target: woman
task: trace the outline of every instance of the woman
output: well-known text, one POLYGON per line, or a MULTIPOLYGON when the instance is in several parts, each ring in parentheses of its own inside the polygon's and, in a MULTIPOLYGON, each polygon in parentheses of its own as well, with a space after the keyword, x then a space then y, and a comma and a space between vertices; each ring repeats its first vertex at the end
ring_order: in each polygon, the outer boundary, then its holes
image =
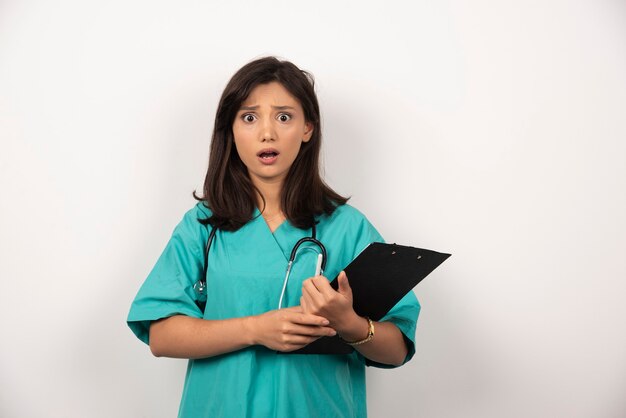
POLYGON ((414 354, 414 332, 420 305, 411 291, 378 323, 357 315, 352 308, 352 295, 348 280, 341 270, 370 243, 383 240, 366 218, 323 182, 318 171, 321 140, 320 114, 312 77, 289 62, 267 56, 241 67, 226 86, 217 111, 204 190, 199 203, 184 216, 134 301, 128 317, 128 325, 141 340, 149 344, 154 355, 190 359, 179 413, 179 417, 366 417, 365 366, 392 367, 406 363, 414 354), (356 349, 350 354, 287 354, 323 337, 337 335, 356 349), (308 242, 299 249, 286 284, 283 279, 290 254, 298 239, 315 235, 328 250, 324 275, 314 276, 319 249, 308 242), (203 312, 198 303, 203 296, 198 285, 203 274, 205 245, 213 229, 206 280, 206 305, 203 312), (340 274, 338 291, 331 288, 328 279, 340 274))

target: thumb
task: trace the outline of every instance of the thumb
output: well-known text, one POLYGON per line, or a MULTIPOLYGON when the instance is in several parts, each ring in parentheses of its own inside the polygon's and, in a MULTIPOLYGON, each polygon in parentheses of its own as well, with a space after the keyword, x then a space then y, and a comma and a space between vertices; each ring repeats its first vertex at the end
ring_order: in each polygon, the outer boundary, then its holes
POLYGON ((338 292, 343 295, 347 296, 351 296, 352 292, 347 276, 344 270, 339 274, 338 279, 338 292))

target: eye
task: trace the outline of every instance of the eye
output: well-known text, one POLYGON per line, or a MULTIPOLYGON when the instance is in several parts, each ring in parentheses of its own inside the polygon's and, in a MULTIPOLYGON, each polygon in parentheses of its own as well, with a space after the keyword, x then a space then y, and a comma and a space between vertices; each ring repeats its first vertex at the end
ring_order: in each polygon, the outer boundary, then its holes
POLYGON ((248 122, 249 123, 254 122, 256 118, 253 114, 248 113, 243 115, 242 114, 242 118, 244 122, 248 122))
POLYGON ((282 113, 278 115, 278 117, 279 121, 284 122, 288 122, 293 117, 289 114, 287 113, 282 113))

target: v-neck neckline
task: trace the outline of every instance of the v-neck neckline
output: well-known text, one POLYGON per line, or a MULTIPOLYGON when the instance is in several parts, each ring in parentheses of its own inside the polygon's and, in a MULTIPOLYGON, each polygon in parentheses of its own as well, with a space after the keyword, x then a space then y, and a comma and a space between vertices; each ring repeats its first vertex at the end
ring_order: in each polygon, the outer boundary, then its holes
POLYGON ((309 235, 308 231, 293 226, 287 218, 272 232, 269 226, 263 217, 259 209, 255 206, 254 217, 256 222, 263 223, 257 227, 261 228, 267 240, 274 243, 283 255, 285 261, 288 261, 292 250, 292 246, 301 238, 309 235))
POLYGON ((289 221, 286 219, 272 232, 269 226, 263 217, 259 209, 255 207, 254 216, 254 222, 257 222, 258 228, 260 228, 268 241, 273 243, 284 258, 286 262, 289 257, 286 247, 288 239, 287 238, 289 234, 286 225, 289 221))
POLYGON ((256 207, 255 206, 254 217, 256 218, 260 218, 260 219, 265 225, 270 234, 274 235, 278 230, 282 228, 284 229, 283 227, 288 221, 287 217, 272 231, 271 227, 270 226, 262 215, 261 211, 256 207))
POLYGON ((293 246, 300 238, 311 235, 309 231, 303 230, 292 225, 288 219, 286 219, 272 232, 269 226, 263 217, 259 209, 255 206, 253 218, 255 222, 259 222, 263 225, 258 227, 264 231, 264 234, 269 235, 268 239, 271 239, 281 251, 286 260, 288 260, 293 246))

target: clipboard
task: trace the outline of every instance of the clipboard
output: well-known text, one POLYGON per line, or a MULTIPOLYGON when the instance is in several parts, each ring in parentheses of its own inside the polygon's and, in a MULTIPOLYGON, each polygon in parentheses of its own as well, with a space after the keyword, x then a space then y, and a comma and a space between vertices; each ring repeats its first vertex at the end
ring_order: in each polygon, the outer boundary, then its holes
MULTIPOLYGON (((375 321, 379 320, 412 289, 451 255, 430 250, 395 244, 389 244, 376 242, 369 245, 344 269, 353 293, 353 307, 358 316, 366 316, 375 321)), ((346 343, 337 336, 332 337, 323 337, 300 349, 289 354, 348 354, 355 349, 346 343)), ((330 284, 333 289, 338 290, 338 282, 336 277, 330 284)))

